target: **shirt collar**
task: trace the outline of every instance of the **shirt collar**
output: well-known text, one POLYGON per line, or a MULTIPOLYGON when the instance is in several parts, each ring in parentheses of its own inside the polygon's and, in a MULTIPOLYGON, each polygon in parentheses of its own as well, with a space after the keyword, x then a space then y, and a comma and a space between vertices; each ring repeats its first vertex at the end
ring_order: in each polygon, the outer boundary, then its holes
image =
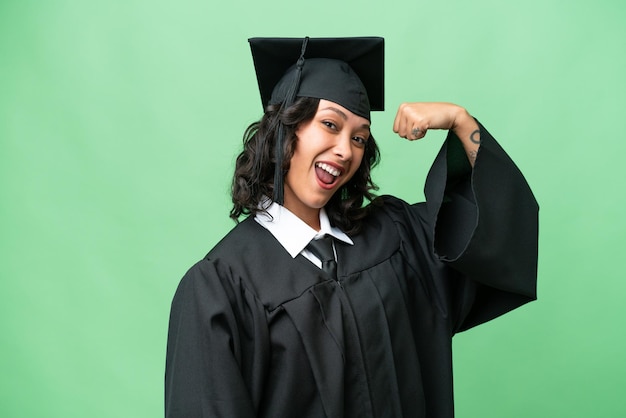
MULTIPOLYGON (((331 225, 324 208, 320 209, 320 226, 321 228, 319 232, 312 228, 286 208, 273 202, 266 208, 266 212, 258 212, 255 216, 255 220, 269 231, 287 251, 294 258, 301 253, 312 239, 326 235, 331 235, 336 239, 353 246, 353 241, 341 230, 331 225)), ((263 208, 267 207, 267 201, 261 204, 263 208)))

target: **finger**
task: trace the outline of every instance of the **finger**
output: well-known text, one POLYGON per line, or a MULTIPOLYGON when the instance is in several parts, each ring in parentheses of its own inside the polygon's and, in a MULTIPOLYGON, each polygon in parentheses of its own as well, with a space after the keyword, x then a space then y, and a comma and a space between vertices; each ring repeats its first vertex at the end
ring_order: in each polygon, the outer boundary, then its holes
POLYGON ((414 139, 418 139, 420 138, 421 130, 419 127, 413 127, 411 131, 411 138, 414 139))
POLYGON ((400 126, 401 112, 401 107, 397 112, 394 120, 393 127, 393 132, 398 133, 399 133, 400 126))
POLYGON ((410 140, 413 139, 412 136, 412 128, 416 125, 412 118, 410 114, 405 114, 404 119, 403 117, 400 132, 402 133, 402 137, 403 137, 410 140))
POLYGON ((403 115, 398 114, 395 119, 393 128, 394 132, 398 134, 401 138, 406 138, 407 130, 405 127, 406 125, 405 119, 403 115))
POLYGON ((395 118, 393 126, 393 131, 399 134, 400 137, 406 138, 411 125, 410 125, 408 120, 409 118, 408 112, 409 108, 407 103, 402 103, 399 107, 397 112, 395 118))
POLYGON ((415 140, 420 139, 424 137, 426 135, 427 129, 428 128, 417 126, 413 126, 410 133, 410 138, 408 139, 415 140))

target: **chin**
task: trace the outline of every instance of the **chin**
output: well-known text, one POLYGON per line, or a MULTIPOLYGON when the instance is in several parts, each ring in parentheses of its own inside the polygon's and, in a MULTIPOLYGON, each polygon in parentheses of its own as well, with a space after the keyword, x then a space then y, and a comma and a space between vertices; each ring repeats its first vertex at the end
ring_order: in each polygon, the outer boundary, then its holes
POLYGON ((315 209, 320 209, 326 206, 330 199, 325 199, 321 200, 316 200, 308 203, 308 206, 315 209))
POLYGON ((333 194, 327 195, 329 194, 324 194, 317 196, 313 196, 309 199, 306 202, 307 206, 312 207, 310 208, 320 209, 324 207, 329 202, 333 195, 333 194))

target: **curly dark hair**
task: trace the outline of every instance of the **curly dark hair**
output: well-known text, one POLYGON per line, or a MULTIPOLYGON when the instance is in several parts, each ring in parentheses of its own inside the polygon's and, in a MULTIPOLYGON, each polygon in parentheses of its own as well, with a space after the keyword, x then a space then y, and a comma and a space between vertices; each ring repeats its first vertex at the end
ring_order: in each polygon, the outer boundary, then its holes
MULTIPOLYGON (((230 217, 237 222, 242 215, 254 214, 264 210, 260 204, 265 197, 271 197, 273 193, 274 168, 276 163, 274 152, 278 123, 282 122, 285 129, 283 172, 287 173, 296 142, 295 132, 300 125, 309 121, 315 116, 320 99, 304 97, 296 99, 292 105, 282 110, 280 105, 269 105, 261 120, 250 125, 246 130, 243 137, 243 151, 237 156, 231 191, 233 206, 230 212, 230 217)), ((325 207, 331 223, 340 228, 348 235, 358 234, 369 207, 364 205, 366 201, 370 202, 376 197, 372 192, 378 188, 371 180, 371 170, 380 161, 380 154, 374 138, 370 135, 365 147, 364 155, 361 164, 352 178, 333 195, 325 207)))

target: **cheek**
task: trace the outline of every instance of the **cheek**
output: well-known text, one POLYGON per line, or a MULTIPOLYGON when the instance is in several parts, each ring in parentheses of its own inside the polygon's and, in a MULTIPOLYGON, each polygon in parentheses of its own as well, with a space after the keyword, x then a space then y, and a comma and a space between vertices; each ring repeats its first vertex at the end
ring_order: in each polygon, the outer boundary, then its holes
POLYGON ((302 168, 304 159, 304 156, 302 151, 296 144, 290 161, 290 171, 292 170, 297 171, 302 168))
POLYGON ((350 177, 349 178, 346 182, 352 179, 357 172, 362 163, 363 165, 364 151, 360 149, 354 154, 353 160, 353 164, 351 167, 350 177))
POLYGON ((290 160, 289 167, 287 171, 287 176, 291 179, 292 185, 301 184, 307 176, 308 176, 311 164, 311 159, 307 155, 300 150, 296 149, 293 154, 290 160))
POLYGON ((364 148, 360 148, 355 152, 353 154, 353 162, 357 168, 362 164, 363 164, 363 160, 365 156, 365 152, 364 148))

